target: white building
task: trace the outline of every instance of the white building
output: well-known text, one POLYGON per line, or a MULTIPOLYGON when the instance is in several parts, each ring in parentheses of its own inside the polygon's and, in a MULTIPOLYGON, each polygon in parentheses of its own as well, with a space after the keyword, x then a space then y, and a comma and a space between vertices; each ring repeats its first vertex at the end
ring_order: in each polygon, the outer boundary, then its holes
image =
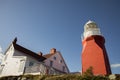
MULTIPOLYGON (((15 38, 15 39, 10 45, 6 51, 5 54, 5 56, 1 64, 0 71, 0 76, 4 76, 17 75, 21 75, 25 73, 26 74, 56 74, 69 73, 69 70, 61 54, 59 53, 61 52, 56 51, 56 48, 53 54, 51 53, 46 55, 42 55, 42 53, 40 53, 38 54, 21 46, 16 43, 17 42, 17 38, 15 38), (50 55, 49 57, 47 56, 50 55)), ((51 52, 53 50, 52 48, 51 52)))

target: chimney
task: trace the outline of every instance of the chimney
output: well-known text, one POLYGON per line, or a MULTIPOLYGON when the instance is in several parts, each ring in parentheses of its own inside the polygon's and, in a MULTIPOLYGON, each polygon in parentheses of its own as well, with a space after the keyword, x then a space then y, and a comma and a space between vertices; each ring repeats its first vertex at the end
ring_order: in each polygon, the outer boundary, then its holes
POLYGON ((44 54, 41 52, 39 52, 38 55, 41 56, 44 54))
POLYGON ((14 41, 13 39, 13 44, 16 44, 17 40, 17 37, 15 37, 14 41))
POLYGON ((53 48, 50 50, 50 54, 55 54, 56 53, 56 49, 54 48, 53 48))

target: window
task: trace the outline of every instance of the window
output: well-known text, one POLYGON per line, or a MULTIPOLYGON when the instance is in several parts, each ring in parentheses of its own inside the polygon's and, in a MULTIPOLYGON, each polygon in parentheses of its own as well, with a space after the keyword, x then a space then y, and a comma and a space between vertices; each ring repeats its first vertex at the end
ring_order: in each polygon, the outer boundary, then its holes
POLYGON ((4 66, 5 65, 1 65, 0 68, 0 75, 2 73, 4 66))
POLYGON ((64 61, 60 60, 59 63, 62 63, 64 61))
POLYGON ((54 55, 54 60, 56 60, 56 57, 54 55))
POLYGON ((54 66, 53 65, 53 61, 50 61, 50 67, 54 66))
POLYGON ((19 71, 20 72, 22 72, 24 69, 25 61, 24 60, 20 60, 19 71))
POLYGON ((33 66, 35 64, 33 62, 29 62, 29 66, 33 66))

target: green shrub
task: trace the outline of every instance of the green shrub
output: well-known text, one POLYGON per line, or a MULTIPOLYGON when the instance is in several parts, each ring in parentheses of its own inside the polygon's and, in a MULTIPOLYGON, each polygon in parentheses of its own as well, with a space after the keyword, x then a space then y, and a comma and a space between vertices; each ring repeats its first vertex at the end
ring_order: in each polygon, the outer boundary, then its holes
MULTIPOLYGON (((109 76, 99 76, 101 75, 98 76, 93 76, 95 75, 90 76, 92 75, 88 75, 84 76, 86 75, 82 76, 84 75, 69 74, 64 74, 62 75, 28 75, 14 76, 1 77, 0 80, 111 80, 107 77, 109 76)), ((120 76, 119 75, 115 78, 118 78, 115 80, 120 80, 120 76)))

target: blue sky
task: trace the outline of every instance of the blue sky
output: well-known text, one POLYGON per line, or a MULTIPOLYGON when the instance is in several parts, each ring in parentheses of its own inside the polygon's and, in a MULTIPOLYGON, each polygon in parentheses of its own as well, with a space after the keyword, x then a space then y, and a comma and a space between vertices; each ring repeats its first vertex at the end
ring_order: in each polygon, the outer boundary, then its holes
POLYGON ((88 20, 92 20, 96 22, 100 28, 102 33, 106 40, 106 41, 105 45, 107 50, 110 62, 112 66, 112 72, 115 73, 119 73, 120 75, 120 42, 119 44, 120 38, 119 36, 120 32, 120 25, 119 27, 120 21, 120 1, 118 0, 0 0, 0 46, 2 47, 3 51, 4 52, 7 48, 13 39, 16 37, 18 38, 18 44, 19 44, 35 52, 37 52, 42 51, 44 54, 49 52, 51 48, 55 48, 62 53, 63 56, 71 72, 72 71, 81 71, 81 53, 82 49, 81 34, 83 33, 83 29, 84 25, 88 20))

